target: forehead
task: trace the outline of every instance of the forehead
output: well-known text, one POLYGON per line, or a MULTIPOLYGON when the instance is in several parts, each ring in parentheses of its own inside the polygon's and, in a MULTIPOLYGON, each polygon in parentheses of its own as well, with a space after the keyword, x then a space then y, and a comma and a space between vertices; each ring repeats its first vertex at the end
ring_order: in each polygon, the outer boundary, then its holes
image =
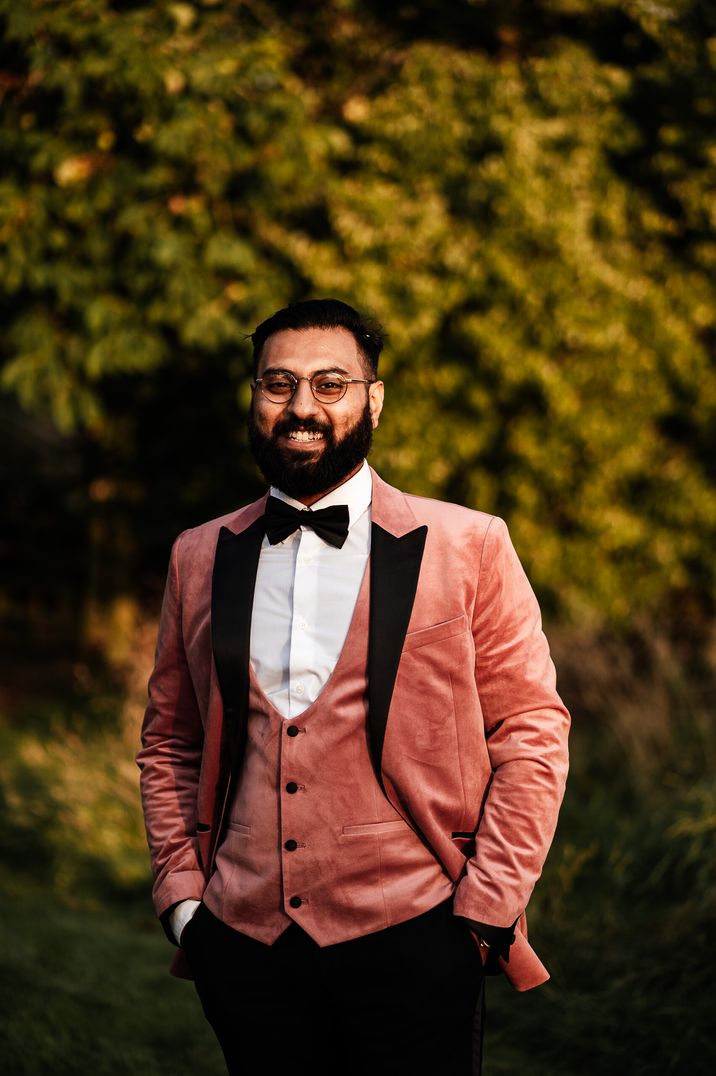
POLYGON ((259 377, 265 369, 278 367, 300 375, 309 375, 321 369, 336 369, 344 371, 350 376, 362 376, 362 360, 354 337, 349 331, 342 328, 328 329, 283 330, 269 337, 263 348, 258 370, 259 377))

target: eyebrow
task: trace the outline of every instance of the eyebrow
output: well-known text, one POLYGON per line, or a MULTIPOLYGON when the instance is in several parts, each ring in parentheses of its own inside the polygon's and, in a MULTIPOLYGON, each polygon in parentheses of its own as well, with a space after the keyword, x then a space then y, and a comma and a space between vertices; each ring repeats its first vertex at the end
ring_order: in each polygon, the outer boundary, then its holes
MULTIPOLYGON (((317 374, 332 373, 338 373, 348 378, 351 376, 349 372, 339 366, 335 365, 319 369, 313 372, 313 374, 305 376, 316 376, 317 374)), ((272 367, 268 367, 263 372, 262 377, 271 374, 289 374, 294 377, 298 376, 291 371, 284 368, 272 367)))

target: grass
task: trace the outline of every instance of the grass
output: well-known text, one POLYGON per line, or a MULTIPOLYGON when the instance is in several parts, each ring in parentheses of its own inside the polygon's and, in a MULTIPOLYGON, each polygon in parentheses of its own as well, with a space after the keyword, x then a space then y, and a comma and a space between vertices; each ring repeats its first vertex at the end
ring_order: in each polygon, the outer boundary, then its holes
MULTIPOLYGON (((489 982, 485 1076, 700 1076, 716 1067, 716 1047, 712 1033, 716 924, 716 746, 710 684, 702 673, 689 683, 666 662, 615 672, 605 647, 589 658, 575 645, 559 662, 575 718, 572 774, 555 844, 530 907, 531 940, 552 971, 550 984, 519 996, 501 978, 489 982)), ((151 912, 147 861, 133 760, 141 711, 141 689, 120 700, 96 695, 62 704, 39 704, 0 723, 0 856, 12 868, 0 880, 0 1068, 5 1076, 126 1076, 221 1076, 225 1068, 191 985, 167 975, 171 950, 151 912)))
POLYGON ((169 947, 146 917, 114 906, 105 910, 77 910, 57 904, 50 893, 25 888, 20 893, 3 892, 0 934, 0 1038, 2 1042, 2 1072, 7 1076, 36 1076, 51 1073, 55 1076, 124 1076, 136 1072, 148 1076, 213 1076, 224 1071, 219 1049, 203 1019, 191 984, 167 975, 169 947))
POLYGON ((679 797, 664 796, 661 805, 623 813, 605 795, 580 805, 574 786, 565 810, 564 824, 534 901, 532 941, 550 965, 554 979, 543 988, 515 998, 506 995, 506 984, 500 982, 493 991, 488 1075, 529 1072, 530 1076, 571 1076, 578 1073, 646 1076, 711 1073, 716 1062, 716 1048, 712 1037, 714 960, 711 947, 716 933, 716 871, 706 836, 707 826, 713 826, 716 797, 712 783, 706 782, 679 797))

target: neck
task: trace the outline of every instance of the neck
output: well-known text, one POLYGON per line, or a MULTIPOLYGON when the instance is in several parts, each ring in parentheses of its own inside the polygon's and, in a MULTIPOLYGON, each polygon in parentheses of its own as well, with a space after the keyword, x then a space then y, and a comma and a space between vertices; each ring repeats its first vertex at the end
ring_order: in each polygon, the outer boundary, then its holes
POLYGON ((320 500, 329 493, 343 485, 359 471, 363 465, 363 460, 357 466, 339 482, 319 493, 306 497, 296 498, 303 504, 308 507, 320 500))

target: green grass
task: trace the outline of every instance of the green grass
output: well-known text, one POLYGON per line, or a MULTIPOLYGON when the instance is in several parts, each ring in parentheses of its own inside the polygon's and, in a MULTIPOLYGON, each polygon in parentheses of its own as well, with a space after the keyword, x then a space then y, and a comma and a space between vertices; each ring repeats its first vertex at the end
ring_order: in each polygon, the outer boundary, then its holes
POLYGON ((677 797, 665 796, 661 803, 621 812, 605 791, 591 802, 580 800, 580 788, 574 786, 565 806, 564 822, 533 903, 531 940, 551 968, 553 981, 525 995, 513 996, 504 982, 496 982, 491 992, 487 1076, 520 1072, 535 1076, 623 1076, 657 1076, 711 1073, 716 1065, 713 1031, 716 918, 716 867, 713 854, 716 789, 710 780, 677 797))
POLYGON ((167 975, 171 948, 152 922, 130 910, 125 915, 118 906, 102 910, 72 910, 57 904, 51 893, 27 890, 3 894, 0 927, 0 1039, 2 1046, 0 1069, 5 1076, 78 1076, 125 1076, 135 1072, 148 1076, 216 1076, 224 1071, 220 1052, 202 1016, 192 985, 167 975))
MULTIPOLYGON (((519 996, 501 978, 489 981, 485 1076, 699 1076, 716 1068, 713 1020, 716 924, 716 741, 709 692, 695 706, 684 705, 688 692, 680 689, 657 718, 632 700, 634 717, 610 711, 608 698, 602 715, 578 711, 572 743, 573 767, 557 838, 530 907, 531 941, 552 971, 551 983, 519 996), (643 748, 637 762, 628 737, 643 748)), ((38 708, 32 719, 0 722, 0 855, 6 867, 0 881, 0 1070, 4 1076, 126 1076, 223 1076, 223 1061, 191 985, 167 974, 172 953, 149 904, 149 879, 134 760, 139 708, 121 703, 110 721, 92 709, 38 708)))

